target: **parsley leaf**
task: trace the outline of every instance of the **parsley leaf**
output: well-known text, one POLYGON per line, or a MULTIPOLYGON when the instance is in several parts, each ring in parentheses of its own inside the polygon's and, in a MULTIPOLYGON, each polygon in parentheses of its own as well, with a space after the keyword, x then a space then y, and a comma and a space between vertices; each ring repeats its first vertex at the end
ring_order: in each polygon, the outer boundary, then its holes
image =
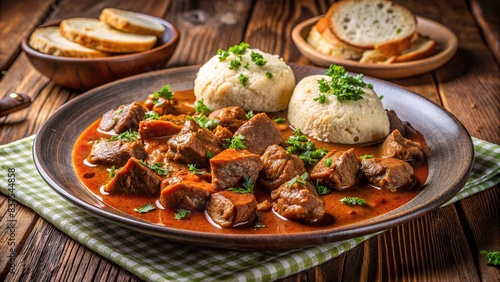
POLYGON ((241 58, 236 58, 234 59, 230 62, 229 69, 233 70, 237 70, 241 65, 241 58))
POLYGON ((373 90, 373 85, 365 83, 363 80, 363 74, 358 74, 355 76, 350 75, 345 69, 344 67, 336 65, 330 65, 326 71, 326 75, 332 78, 329 80, 323 79, 318 80, 318 89, 321 95, 313 100, 322 103, 326 102, 326 97, 333 94, 339 102, 350 100, 354 101, 363 99, 364 89, 362 88, 367 87, 373 90))
POLYGON ((139 133, 138 132, 131 129, 130 129, 126 131, 119 134, 120 135, 115 135, 110 138, 109 137, 109 141, 115 141, 120 140, 130 142, 136 141, 139 137, 139 133))
POLYGON ((239 187, 232 187, 228 189, 228 190, 241 194, 249 193, 253 193, 254 184, 251 177, 245 176, 244 179, 245 180, 243 184, 242 183, 243 188, 239 187))
POLYGON ((251 110, 247 112, 246 113, 246 117, 247 119, 251 119, 254 115, 253 111, 251 110))
POLYGON ((234 135, 232 136, 234 137, 225 139, 223 140, 227 143, 229 143, 226 148, 229 148, 239 150, 246 149, 246 147, 243 142, 244 138, 245 137, 241 134, 237 134, 239 135, 234 135))
POLYGON ((198 113, 206 115, 210 114, 212 111, 212 109, 206 105, 204 103, 204 99, 199 100, 195 101, 195 111, 198 113))
POLYGON ((271 79, 273 76, 271 72, 266 72, 265 74, 267 78, 271 79))
POLYGON ((374 155, 372 154, 366 154, 359 157, 362 159, 367 159, 374 158, 374 155))
POLYGON ((175 215, 174 213, 174 217, 176 220, 180 220, 186 218, 190 213, 190 211, 185 209, 177 209, 175 215))
POLYGON ((340 200, 341 202, 352 206, 355 205, 364 205, 366 202, 366 200, 356 197, 345 197, 340 200))
POLYGON ((480 254, 485 255, 487 259, 487 263, 496 266, 500 266, 500 251, 497 251, 489 252, 485 250, 480 251, 480 254))
POLYGON ((164 176, 171 172, 171 170, 166 169, 164 163, 155 163, 151 165, 147 165, 143 160, 140 160, 140 163, 145 166, 154 171, 159 175, 162 176, 164 176))
POLYGON ((251 56, 251 60, 257 65, 259 66, 263 66, 268 62, 263 58, 262 54, 258 53, 254 51, 252 51, 250 55, 251 56))
POLYGON ((306 165, 310 165, 317 162, 327 154, 327 150, 323 148, 317 149, 314 144, 308 140, 307 136, 303 135, 299 129, 294 131, 293 135, 289 137, 287 141, 290 146, 286 148, 288 152, 299 156, 299 157, 306 165))
POLYGON ((109 177, 112 178, 117 174, 115 173, 118 173, 120 169, 115 168, 115 166, 112 166, 109 171, 109 177))
POLYGON ((316 189, 317 190, 319 195, 326 195, 330 193, 331 192, 327 186, 323 185, 320 184, 318 180, 317 180, 315 185, 316 189))
POLYGON ((261 223, 256 223, 254 226, 254 230, 256 230, 262 228, 266 228, 267 226, 265 224, 261 223))
POLYGON ((221 49, 218 49, 217 54, 219 57, 219 61, 224 61, 230 54, 229 52, 221 49))
POLYGON ((205 172, 198 169, 195 164, 188 164, 188 170, 194 174, 202 175, 206 173, 205 172))
POLYGON ((147 111, 144 116, 144 119, 147 121, 155 120, 159 120, 160 119, 160 115, 157 112, 153 111, 147 111))
POLYGON ((304 185, 306 184, 306 181, 309 175, 307 172, 304 172, 303 174, 299 176, 299 175, 296 176, 287 182, 287 187, 290 187, 296 183, 298 183, 304 185))
POLYGON ((244 54, 249 46, 249 44, 245 42, 241 42, 240 44, 235 45, 231 47, 230 47, 228 51, 236 55, 240 55, 244 54))
POLYGON ((333 160, 330 158, 326 158, 324 161, 324 165, 327 167, 331 167, 333 163, 333 160))
POLYGON ((171 100, 173 97, 174 93, 170 90, 170 86, 167 84, 158 91, 157 90, 154 94, 153 92, 153 104, 156 106, 161 106, 164 102, 164 100, 159 99, 162 98, 166 100, 171 100))
POLYGON ((148 203, 146 204, 145 204, 138 208, 135 208, 134 211, 136 211, 138 213, 146 213, 152 211, 156 209, 152 204, 148 203))
POLYGON ((245 88, 248 81, 248 77, 243 74, 240 74, 238 78, 241 84, 242 84, 245 88))
POLYGON ((188 115, 187 120, 193 120, 201 127, 210 130, 216 128, 219 123, 219 120, 215 118, 214 119, 210 119, 204 115, 202 114, 203 115, 195 116, 189 116, 188 115))

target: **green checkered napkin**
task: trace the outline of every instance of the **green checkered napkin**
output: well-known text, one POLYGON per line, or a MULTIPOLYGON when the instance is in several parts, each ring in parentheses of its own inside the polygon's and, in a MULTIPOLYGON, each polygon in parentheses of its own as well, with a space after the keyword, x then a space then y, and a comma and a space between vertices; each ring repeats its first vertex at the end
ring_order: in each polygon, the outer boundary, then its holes
MULTIPOLYGON (((9 168, 16 168, 16 178, 14 196, 18 202, 31 208, 66 234, 94 251, 133 273, 143 280, 152 281, 222 281, 275 280, 319 265, 347 251, 376 234, 369 235, 349 240, 302 249, 295 249, 283 251, 242 251, 213 249, 181 244, 125 229, 90 215, 70 203, 60 196, 45 183, 37 172, 31 155, 33 136, 0 147, 0 191, 9 196, 7 175, 9 168)), ((492 187, 500 182, 500 146, 474 138, 475 162, 470 178, 464 187, 448 204, 492 187)))

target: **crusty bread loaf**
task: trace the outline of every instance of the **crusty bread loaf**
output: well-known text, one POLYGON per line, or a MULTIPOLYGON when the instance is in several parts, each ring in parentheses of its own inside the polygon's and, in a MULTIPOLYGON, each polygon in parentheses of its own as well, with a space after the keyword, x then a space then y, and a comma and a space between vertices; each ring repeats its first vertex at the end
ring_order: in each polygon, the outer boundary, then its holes
POLYGON ((436 42, 427 36, 423 36, 416 33, 412 41, 412 46, 408 49, 403 51, 400 55, 395 57, 395 62, 404 62, 416 60, 432 56, 436 53, 436 42))
POLYGON ((105 23, 93 18, 72 18, 61 21, 60 32, 62 36, 69 40, 88 47, 107 52, 120 53, 127 53, 144 51, 152 48, 157 40, 157 36, 145 35, 141 35, 122 32, 112 28, 105 23))
POLYGON ((371 49, 365 51, 359 61, 360 63, 369 64, 390 64, 396 61, 396 57, 395 55, 391 56, 388 56, 375 49, 371 49))
MULTIPOLYGON (((392 42, 397 45, 400 40, 406 43, 407 38, 411 37, 416 30, 416 19, 413 13, 404 7, 393 2, 384 0, 344 0, 335 3, 331 6, 328 13, 332 32, 341 40, 349 44, 362 48, 369 49, 373 49, 378 46, 392 42)), ((392 50, 392 47, 384 49, 380 51, 385 54, 385 50, 392 50)))
POLYGON ((162 36, 165 29, 163 25, 158 22, 143 16, 142 14, 137 13, 129 11, 122 10, 114 8, 106 8, 101 11, 99 20, 106 23, 112 27, 121 31, 131 33, 145 35, 153 35, 158 37, 162 36))
POLYGON ((86 47, 68 40, 60 35, 58 26, 54 26, 50 27, 39 28, 34 31, 30 37, 29 45, 34 49, 40 52, 57 56, 86 58, 97 57, 103 57, 111 55, 108 53, 86 47))
POLYGON ((322 17, 311 29, 306 40, 311 46, 323 54, 336 58, 355 60, 360 59, 365 49, 359 48, 346 43, 342 41, 335 37, 328 25, 328 20, 326 17, 322 17))

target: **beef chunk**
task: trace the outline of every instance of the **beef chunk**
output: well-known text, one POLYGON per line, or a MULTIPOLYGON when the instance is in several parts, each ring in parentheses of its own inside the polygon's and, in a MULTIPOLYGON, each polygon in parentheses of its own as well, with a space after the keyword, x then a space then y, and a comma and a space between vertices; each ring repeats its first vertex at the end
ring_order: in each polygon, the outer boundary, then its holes
POLYGON ((225 127, 233 133, 242 125, 247 121, 246 112, 241 107, 235 106, 223 108, 214 111, 214 112, 210 113, 209 117, 210 119, 214 118, 219 120, 219 125, 225 127))
POLYGON ((256 217, 256 209, 257 203, 254 194, 250 193, 246 193, 242 194, 227 190, 212 194, 207 207, 207 213, 213 221, 222 227, 228 228, 229 227, 235 227, 239 225, 252 224, 256 217))
POLYGON ((131 129, 137 131, 139 126, 139 122, 143 119, 144 115, 147 110, 148 109, 138 102, 135 102, 130 104, 121 106, 115 110, 111 110, 105 113, 102 118, 99 125, 99 129, 105 131, 109 131, 114 130, 115 133, 121 133, 127 130, 131 129))
POLYGON ((370 159, 361 159, 361 171, 371 185, 395 192, 399 187, 410 187, 414 184, 416 180, 412 166, 404 161, 394 158, 370 158, 370 159))
POLYGON ((271 191, 271 197, 273 201, 273 208, 275 212, 286 218, 306 223, 312 223, 320 219, 325 214, 324 203, 318 194, 314 186, 308 182, 301 183, 296 182, 291 185, 285 183, 275 190, 271 191))
POLYGON ((276 189, 286 182, 298 175, 302 175, 306 170, 303 161, 298 157, 289 153, 282 147, 278 145, 270 145, 261 157, 264 165, 262 170, 260 173, 258 181, 264 187, 270 190, 276 189))
POLYGON ((406 161, 414 161, 419 162, 425 159, 425 154, 420 143, 407 139, 403 137, 398 129, 394 129, 387 137, 383 143, 381 149, 381 154, 383 157, 400 159, 406 161))
POLYGON ((194 164, 199 168, 205 168, 209 166, 209 160, 208 153, 216 155, 222 151, 222 149, 219 145, 222 141, 210 131, 201 127, 192 120, 187 120, 179 133, 168 140, 168 151, 166 155, 167 159, 177 162, 187 164, 194 164))
POLYGON ((391 132, 396 129, 398 129, 403 136, 406 134, 406 126, 404 122, 399 118, 394 110, 386 110, 387 115, 389 120, 390 126, 390 130, 391 132))
POLYGON ((216 191, 221 191, 232 187, 236 187, 245 181, 245 178, 249 178, 254 184, 263 166, 263 164, 259 155, 251 153, 246 150, 227 149, 210 159, 210 165, 212 173, 212 183, 216 191))
POLYGON ((272 191, 271 194, 273 210, 282 216, 288 219, 301 222, 307 224, 312 224, 322 218, 325 214, 324 201, 318 194, 314 186, 308 182, 303 182, 306 184, 299 183, 297 181, 291 185, 287 183, 282 184, 279 188, 272 191))
POLYGON ((203 210, 208 202, 211 194, 215 192, 212 185, 196 175, 191 174, 187 174, 183 176, 180 176, 174 181, 166 179, 161 184, 161 193, 159 201, 165 208, 176 209, 181 208, 189 210, 203 210))
POLYGON ((340 191, 351 187, 355 185, 357 181, 357 176, 361 163, 361 162, 356 156, 353 148, 346 151, 340 151, 332 150, 315 166, 311 172, 310 177, 311 179, 316 180, 330 188, 340 191))
POLYGON ((153 195, 159 192, 162 177, 158 175, 152 170, 140 163, 138 159, 132 157, 115 175, 111 181, 104 186, 104 191, 115 194, 149 195, 153 195))
POLYGON ((148 121, 141 121, 139 125, 139 132, 143 140, 153 139, 163 137, 171 136, 179 133, 182 127, 182 126, 173 123, 169 121, 159 120, 152 120, 148 121))
POLYGON ((144 159, 148 157, 148 155, 143 146, 139 141, 135 141, 131 142, 120 140, 113 141, 109 141, 105 139, 100 139, 92 145, 91 151, 87 159, 90 163, 95 164, 99 164, 120 167, 124 165, 132 157, 139 159, 144 159))
POLYGON ((246 146, 246 150, 259 155, 262 155, 267 148, 272 145, 280 145, 284 146, 284 141, 280 131, 273 122, 265 113, 261 113, 254 116, 240 127, 234 134, 235 136, 240 134, 244 136, 243 144, 246 146))

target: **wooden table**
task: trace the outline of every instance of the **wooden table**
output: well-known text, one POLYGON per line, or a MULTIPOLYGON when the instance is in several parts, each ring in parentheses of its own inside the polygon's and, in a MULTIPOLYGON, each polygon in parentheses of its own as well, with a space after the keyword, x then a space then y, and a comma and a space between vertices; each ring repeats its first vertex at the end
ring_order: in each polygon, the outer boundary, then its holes
MULTIPOLYGON (((20 49, 20 42, 30 29, 44 22, 79 16, 97 17, 103 7, 114 7, 141 12, 169 20, 178 27, 182 35, 177 51, 166 67, 201 64, 215 54, 218 48, 226 48, 242 41, 270 53, 280 54, 286 61, 304 64, 311 64, 298 51, 291 39, 291 29, 302 21, 325 12, 333 1, 311 1, 307 0, 281 1, 256 0, 250 1, 197 1, 167 0, 150 1, 86 0, 31 0, 13 1, 1 0, 0 5, 0 67, 2 72, 0 84, 0 98, 14 91, 29 94, 34 101, 30 108, 0 119, 0 144, 5 144, 33 134, 56 109, 79 94, 53 84, 34 69, 20 49)), ((289 281, 385 280, 500 281, 500 269, 488 265, 479 250, 500 250, 500 190, 497 186, 388 231, 365 242, 348 252, 320 266, 283 279, 289 281)), ((398 1, 417 14, 441 23, 452 29, 459 38, 459 50, 450 62, 435 71, 414 77, 392 81, 439 104, 456 116, 473 136, 500 144, 500 52, 499 19, 500 3, 494 0, 412 1, 398 1)), ((84 280, 137 281, 136 277, 71 239, 28 208, 20 206, 17 212, 19 218, 16 231, 17 259, 24 269, 8 276, 8 258, 4 254, 0 257, 0 280, 45 281, 49 280, 80 281, 84 280)), ((6 235, 7 207, 6 197, 0 193, 1 213, 0 228, 0 254, 7 253, 6 235)))

